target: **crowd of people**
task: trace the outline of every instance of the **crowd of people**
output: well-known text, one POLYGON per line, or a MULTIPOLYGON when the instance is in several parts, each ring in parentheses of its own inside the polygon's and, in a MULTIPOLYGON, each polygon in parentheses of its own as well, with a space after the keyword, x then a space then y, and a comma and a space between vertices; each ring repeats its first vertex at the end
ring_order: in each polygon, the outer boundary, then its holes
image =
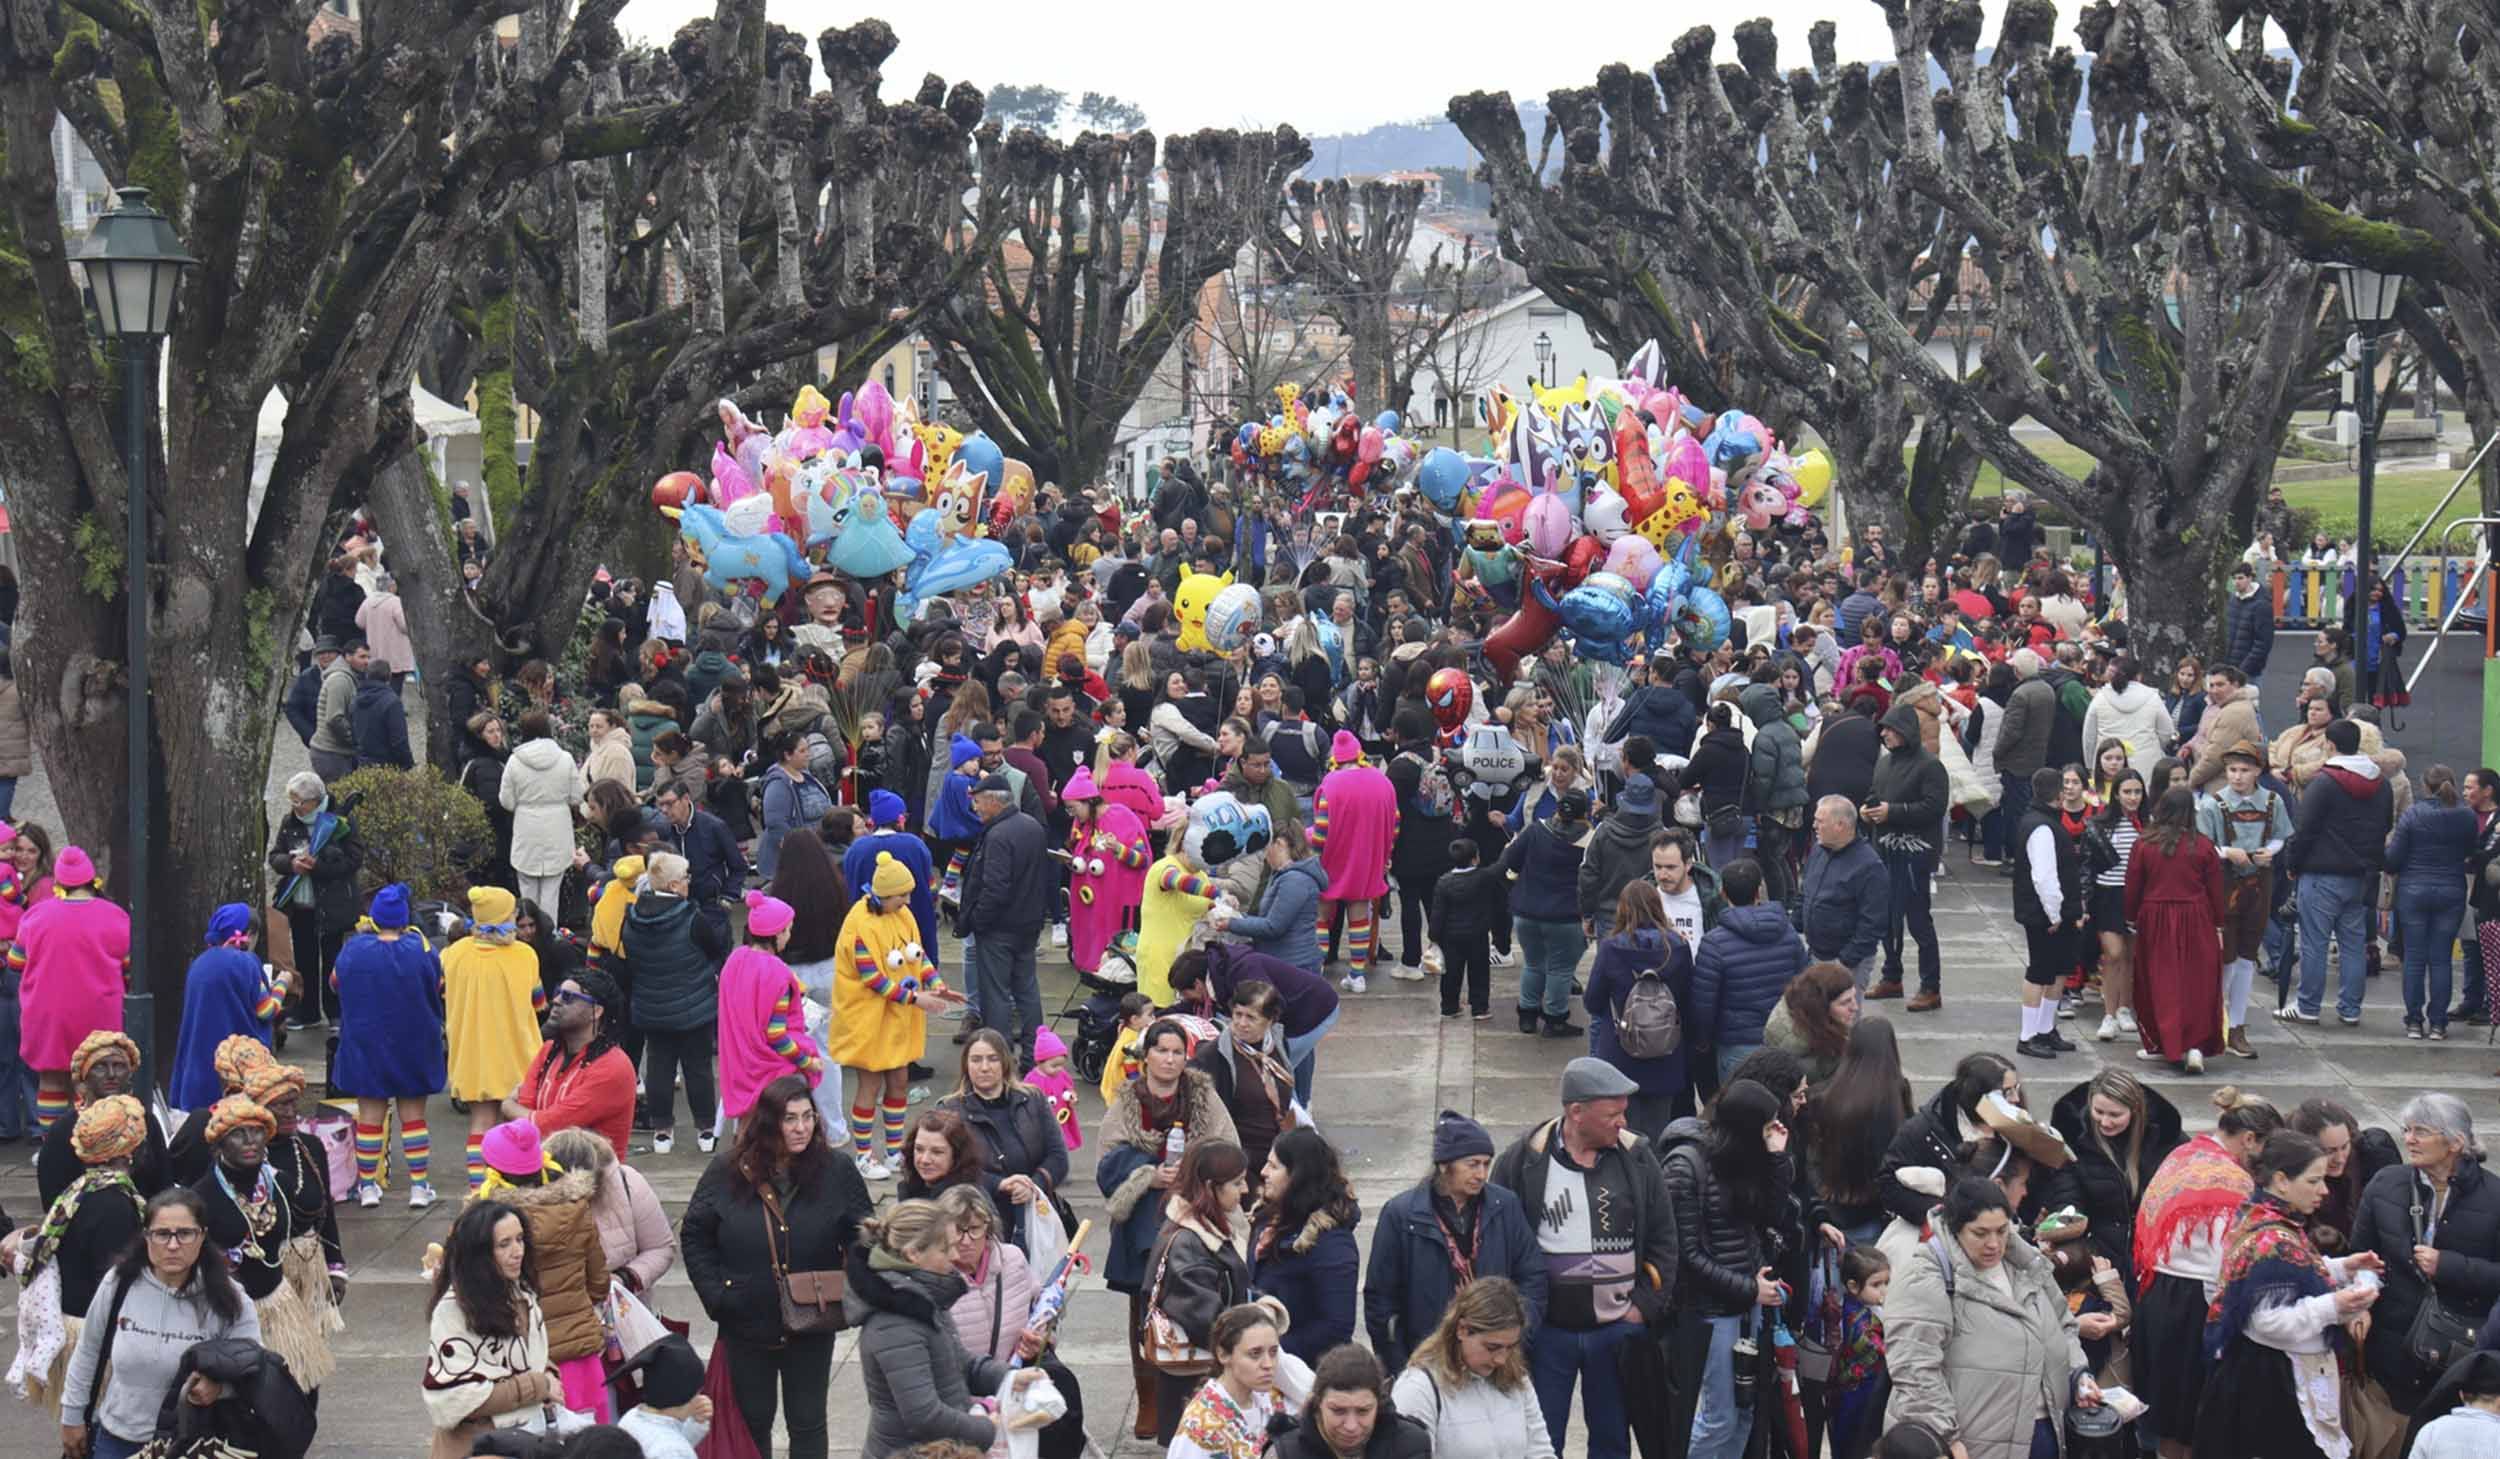
POLYGON ((191 969, 160 1120, 118 1018, 128 926, 81 849, 0 827, 0 902, 45 1209, 9 1239, 22 1290, 17 1385, 57 1409, 71 1451, 126 1455, 179 1421, 303 1452, 349 1306, 338 1207, 435 1203, 428 1101, 447 1096, 464 1122, 465 1200, 431 1266, 423 1397, 435 1451, 680 1455, 730 1428, 803 1459, 828 1452, 831 1401, 865 1403, 868 1459, 1018 1449, 1064 1459, 1087 1448, 1086 1395, 1054 1347, 1065 1253, 1090 1218, 1095 1274, 1124 1297, 1131 1363, 1133 1436, 1190 1459, 1477 1459, 1562 1452, 1576 1400, 1589 1454, 2043 1457, 2108 1435, 2165 1459, 2487 1453, 2500 1438, 2500 1198, 2463 1102, 2425 1093, 2384 1131, 2325 1099, 2287 1111, 2223 1087, 2210 1134, 2121 1068, 2030 1096, 2080 1030, 2183 1074, 2261 1053, 2248 1021, 2261 966, 2280 1022, 2320 1023, 2331 956, 2345 1026, 2392 942, 2411 1037, 2500 1013, 2500 776, 2407 767, 2367 703, 2372 664, 2335 628, 2271 739, 2254 688, 2276 637, 2242 568, 2221 653, 2152 671, 2016 496, 1944 561, 1900 562, 1875 527, 1839 555, 1813 526, 1716 541, 1733 628, 1724 643, 1654 643, 1617 670, 1551 643, 1504 682, 1478 650, 1504 611, 1433 513, 1401 497, 1319 521, 1210 487, 1176 461, 1146 513, 1050 490, 1000 531, 1015 567, 895 622, 889 597, 825 571, 778 610, 712 591, 694 560, 649 586, 601 575, 587 660, 460 666, 458 780, 486 807, 492 842, 459 906, 372 883, 343 776, 411 760, 399 696, 408 639, 371 537, 351 539, 323 587, 290 713, 311 754, 269 848, 266 904, 219 908, 191 969), (1418 1181, 1366 1214, 1322 1125, 1321 1050, 1373 976, 1436 984, 1441 1018, 1492 1021, 1497 968, 1520 1035, 1566 1045, 1553 1114, 1503 1136, 1444 1109, 1418 1181), (2026 943, 2019 1030, 1921 1097, 1882 1005, 1931 1014, 1947 991, 1931 899, 1941 877, 2005 876, 2026 943), (704 1173, 674 1221, 632 1160, 674 1151, 682 1087, 704 1173), (1258 623, 1218 652, 1187 581, 1224 573, 1259 590, 1258 623), (1097 993, 1067 1039, 1045 1019, 1036 964, 1045 939, 1097 993), (718 1335, 708 1360, 653 1312, 652 1286, 679 1264, 718 1335), (317 1038, 353 1160, 334 1166, 288 1035, 317 1038), (834 1335, 858 1331, 860 1388, 833 1391, 834 1335), (1091 1193, 1069 1158, 1094 1143, 1091 1193))

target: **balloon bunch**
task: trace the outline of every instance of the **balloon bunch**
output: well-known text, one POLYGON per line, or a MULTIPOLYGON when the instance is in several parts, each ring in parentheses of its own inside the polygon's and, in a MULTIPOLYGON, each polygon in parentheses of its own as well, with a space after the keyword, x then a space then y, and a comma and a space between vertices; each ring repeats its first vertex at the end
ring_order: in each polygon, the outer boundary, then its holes
POLYGON ((1592 381, 1585 376, 1560 389, 1536 387, 1525 401, 1497 385, 1479 400, 1478 420, 1488 433, 1491 454, 1477 458, 1443 446, 1426 453, 1413 472, 1413 485, 1450 523, 1463 548, 1459 576, 1510 615, 1485 639, 1484 656, 1505 680, 1559 633, 1584 657, 1621 665, 1638 648, 1661 650, 1672 631, 1694 649, 1712 649, 1727 634, 1728 609, 1711 585, 1714 567, 1732 551, 1734 530, 1805 525, 1831 485, 1831 462, 1820 449, 1792 456, 1763 422, 1741 409, 1709 414, 1659 382, 1661 355, 1654 341, 1636 353, 1619 379, 1592 381))
POLYGON ((652 504, 679 521, 680 532, 716 592, 751 592, 768 606, 810 579, 818 563, 862 583, 899 573, 905 606, 995 577, 1010 565, 1009 552, 981 534, 1031 508, 1035 486, 1029 466, 1010 459, 984 434, 919 420, 914 405, 873 382, 833 403, 812 385, 802 387, 780 432, 767 431, 726 398, 717 407, 724 435, 714 445, 707 476, 691 471, 670 472, 651 487, 652 504))
POLYGON ((1414 442, 1402 435, 1402 418, 1396 410, 1382 410, 1367 421, 1355 408, 1349 391, 1335 388, 1323 403, 1304 399, 1300 386, 1288 383, 1275 388, 1280 407, 1264 421, 1245 421, 1236 430, 1228 451, 1235 468, 1300 494, 1299 510, 1308 510, 1324 501, 1352 502, 1369 493, 1385 495, 1409 481, 1419 454, 1414 442))

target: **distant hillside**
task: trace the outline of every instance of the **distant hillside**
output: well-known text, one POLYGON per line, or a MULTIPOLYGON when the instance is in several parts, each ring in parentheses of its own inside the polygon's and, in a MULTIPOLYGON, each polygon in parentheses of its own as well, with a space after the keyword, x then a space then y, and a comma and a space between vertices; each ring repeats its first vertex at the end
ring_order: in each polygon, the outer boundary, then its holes
MULTIPOLYGON (((1474 151, 1447 117, 1438 116, 1376 126, 1363 132, 1310 138, 1314 158, 1305 173, 1314 177, 1374 175, 1387 172, 1443 168, 1472 169, 1476 163, 1474 151)), ((1538 146, 1545 124, 1545 108, 1542 100, 1521 101, 1518 108, 1531 152, 1538 146)))

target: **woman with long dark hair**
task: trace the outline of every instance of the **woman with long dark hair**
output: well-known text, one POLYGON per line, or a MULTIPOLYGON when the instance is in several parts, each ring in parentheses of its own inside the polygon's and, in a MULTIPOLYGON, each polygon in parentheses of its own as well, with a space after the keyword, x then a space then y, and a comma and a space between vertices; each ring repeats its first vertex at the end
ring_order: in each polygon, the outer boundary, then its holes
POLYGON ((1810 1096, 1807 1152, 1810 1180, 1829 1220, 1855 1244, 1872 1244, 1888 1216, 1878 1190, 1884 1155, 1901 1126, 1915 1112, 1911 1089, 1903 1071, 1895 1030, 1887 1018, 1869 1015, 1858 1020, 1849 1030, 1843 1054, 1831 1077, 1810 1096))
POLYGON ((205 1211, 198 1195, 179 1186, 156 1194, 146 1205, 140 1231, 97 1287, 62 1384, 61 1421, 62 1453, 100 1459, 127 1459, 154 1435, 158 1412, 178 1373, 182 1357, 195 1343, 225 1338, 260 1339, 258 1317, 218 1256, 206 1260, 205 1211))
POLYGON ((2129 1335, 2132 1388, 2148 1404, 2162 1459, 2188 1459, 2196 1437, 2196 1418, 2207 1384, 2204 1339, 2210 1304, 2208 1284, 2220 1282, 2224 1237, 2234 1216, 2255 1189, 2248 1173, 2268 1136, 2283 1127, 2283 1117, 2271 1103, 2227 1085, 2212 1095, 2217 1128, 2182 1142, 2157 1169, 2137 1208, 2134 1261, 2135 1297, 2129 1335))
POLYGON ((2142 775, 2130 767, 2119 771, 2108 786, 2102 809, 2086 827, 2081 849, 2087 882, 2086 901, 2092 932, 2097 936, 2104 1016, 2095 1037, 2106 1043, 2138 1029, 2133 996, 2134 933, 2125 911, 2127 871, 2134 848, 2145 829, 2146 786, 2142 775))
POLYGON ((1992 1052, 1966 1054, 1957 1064, 1952 1079, 1937 1090, 1914 1115, 1902 1122, 1885 1150, 1878 1178, 1878 1196, 1887 1211, 1914 1231, 1922 1227, 1942 1190, 1923 1190, 1903 1178, 1906 1171, 1923 1170, 1949 1173, 1961 1169, 1973 1146, 1992 1138, 1978 1111, 1990 1095, 2001 1093, 2018 1105, 2022 1102, 2018 1073, 2007 1059, 1992 1052))
POLYGON ((1253 1287, 1282 1303, 1291 1319, 1284 1350, 1309 1362, 1354 1336, 1360 1264, 1355 1231, 1362 1214, 1335 1150, 1314 1128, 1289 1129, 1271 1146, 1260 1175, 1258 1209, 1251 1228, 1250 1275, 1253 1287))
POLYGON ((1665 1166, 1666 1188, 1673 1207, 1680 1268, 1676 1284, 1684 1303, 1709 1329, 1699 1374, 1680 1375, 1682 1391, 1697 1391, 1690 1452, 1694 1459, 1730 1459, 1743 1452, 1750 1429, 1749 1415, 1736 1401, 1738 1339, 1752 1334, 1757 1348, 1785 1294, 1769 1269, 1780 1240, 1774 1230, 1791 1225, 1786 1198, 1792 1180, 1784 1102, 1760 1084, 1739 1078, 1718 1094, 1703 1128, 1670 1151, 1665 1166))
POLYGON ((2328 1160, 2326 1194, 2309 1218, 2309 1230, 2322 1252, 2338 1256, 2348 1249, 2349 1237, 2359 1213, 2360 1195, 2376 1172, 2402 1163, 2403 1155, 2394 1137, 2384 1129, 2362 1126, 2354 1113, 2338 1100, 2318 1098, 2300 1103, 2286 1121, 2287 1127, 2316 1139, 2328 1160))
POLYGON ((1843 1057, 1851 1030, 1862 1015, 1862 1004, 1849 967, 1836 962, 1811 963, 1790 982, 1765 1022, 1765 1044, 1792 1052, 1804 1062, 1809 1084, 1818 1088, 1833 1077, 1843 1057))
POLYGON ((685 1270, 729 1352, 737 1405, 750 1433, 769 1435, 778 1409, 788 1421, 792 1459, 823 1459, 828 1444, 826 1408, 834 1334, 829 1330, 788 1332, 782 1323, 780 1294, 786 1273, 841 1271, 872 1203, 855 1164, 835 1157, 803 1078, 791 1073, 766 1084, 732 1146, 715 1156, 698 1182, 680 1229, 685 1270))
POLYGON ((547 1331, 538 1299, 535 1254, 523 1215, 499 1201, 473 1201, 459 1214, 445 1243, 429 1296, 429 1347, 420 1388, 434 1428, 430 1459, 457 1459, 470 1453, 475 1438, 491 1429, 546 1424, 563 1387, 549 1359, 547 1331))
MULTIPOLYGON (((1248 1264, 1247 1224, 1241 1213, 1250 1186, 1246 1157, 1238 1143, 1211 1139, 1192 1143, 1182 1159, 1178 1178, 1164 1204, 1165 1225, 1152 1257, 1133 1341, 1157 1375, 1154 1409, 1157 1442, 1168 1446, 1183 1411, 1203 1375, 1198 1369, 1165 1365, 1176 1360, 1161 1339, 1178 1339, 1191 1349, 1210 1349, 1213 1323, 1225 1309, 1254 1298, 1248 1264)), ((1290 1325, 1281 1303, 1259 1299, 1276 1313, 1280 1329, 1290 1325)))
POLYGON ((2125 876, 2125 909, 2128 925, 2137 929, 2143 975, 2138 997, 2144 1058, 2171 1062, 2191 1074, 2203 1072, 2205 1058, 2224 1052, 2219 930, 2226 912, 2222 868, 2212 843, 2197 830, 2194 793, 2173 789, 2157 803, 2148 829, 2134 848, 2125 876))

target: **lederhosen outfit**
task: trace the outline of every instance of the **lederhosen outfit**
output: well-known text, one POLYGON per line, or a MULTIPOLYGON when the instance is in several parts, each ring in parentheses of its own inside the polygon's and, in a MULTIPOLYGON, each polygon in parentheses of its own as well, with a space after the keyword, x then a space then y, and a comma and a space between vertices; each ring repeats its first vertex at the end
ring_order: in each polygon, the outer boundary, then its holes
MULTIPOLYGON (((2200 815, 2200 829, 2220 847, 2254 852, 2272 845, 2279 849, 2290 833, 2290 817, 2279 796, 2263 787, 2245 798, 2227 786, 2208 797, 2209 814, 2200 815)), ((2271 909, 2274 877, 2273 868, 2225 862, 2224 960, 2261 958, 2263 937, 2271 909)))

